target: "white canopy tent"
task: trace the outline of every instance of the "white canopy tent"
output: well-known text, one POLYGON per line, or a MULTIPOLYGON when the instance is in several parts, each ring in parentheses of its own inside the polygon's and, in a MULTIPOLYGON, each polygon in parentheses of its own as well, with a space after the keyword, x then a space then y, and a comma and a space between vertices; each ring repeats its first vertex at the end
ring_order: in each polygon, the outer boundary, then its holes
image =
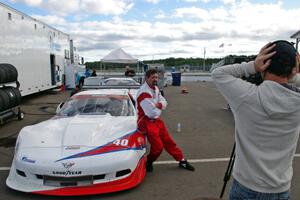
POLYGON ((120 48, 113 51, 112 51, 107 55, 100 60, 104 63, 122 63, 131 64, 138 63, 138 59, 137 59, 133 57, 129 54, 125 52, 122 48, 120 48))
POLYGON ((137 64, 137 71, 136 69, 137 74, 136 78, 140 78, 138 77, 142 75, 138 73, 140 72, 139 65, 139 60, 136 58, 135 58, 129 54, 125 52, 122 48, 120 48, 115 50, 114 50, 109 53, 108 55, 104 56, 101 60, 101 64, 103 68, 105 74, 105 63, 116 63, 133 64, 137 64))

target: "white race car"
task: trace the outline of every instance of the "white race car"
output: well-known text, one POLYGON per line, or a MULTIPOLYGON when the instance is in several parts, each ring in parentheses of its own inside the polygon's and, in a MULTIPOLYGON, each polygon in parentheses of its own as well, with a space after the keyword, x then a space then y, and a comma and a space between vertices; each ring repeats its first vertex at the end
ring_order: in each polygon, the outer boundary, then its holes
POLYGON ((21 130, 16 142, 15 154, 10 172, 6 182, 7 186, 18 191, 49 195, 69 196, 108 193, 123 190, 134 187, 143 181, 145 174, 145 166, 146 140, 145 135, 137 131, 137 118, 135 109, 126 89, 114 89, 112 90, 104 89, 102 90, 92 90, 80 92, 71 97, 71 99, 58 107, 57 114, 51 119, 35 125, 25 127, 21 130))

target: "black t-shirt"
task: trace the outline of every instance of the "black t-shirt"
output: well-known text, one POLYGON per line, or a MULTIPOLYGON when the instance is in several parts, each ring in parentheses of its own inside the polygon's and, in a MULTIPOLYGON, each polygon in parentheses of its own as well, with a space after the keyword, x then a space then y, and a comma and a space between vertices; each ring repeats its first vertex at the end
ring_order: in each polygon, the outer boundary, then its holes
POLYGON ((132 69, 127 70, 125 72, 125 76, 129 76, 130 77, 135 76, 135 71, 132 69))

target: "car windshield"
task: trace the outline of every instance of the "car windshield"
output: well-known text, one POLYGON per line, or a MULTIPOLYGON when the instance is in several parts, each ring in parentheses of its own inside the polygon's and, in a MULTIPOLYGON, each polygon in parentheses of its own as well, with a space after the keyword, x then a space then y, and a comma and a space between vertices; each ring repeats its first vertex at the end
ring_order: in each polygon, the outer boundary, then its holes
POLYGON ((104 84, 107 85, 113 86, 120 85, 127 85, 125 86, 130 85, 139 85, 139 83, 137 83, 137 82, 133 80, 129 80, 115 79, 112 79, 104 81, 104 84))
POLYGON ((134 116, 134 110, 133 106, 130 101, 129 97, 124 95, 76 95, 64 104, 62 108, 58 113, 59 116, 74 116, 78 114, 83 115, 104 115, 109 114, 112 116, 134 116))

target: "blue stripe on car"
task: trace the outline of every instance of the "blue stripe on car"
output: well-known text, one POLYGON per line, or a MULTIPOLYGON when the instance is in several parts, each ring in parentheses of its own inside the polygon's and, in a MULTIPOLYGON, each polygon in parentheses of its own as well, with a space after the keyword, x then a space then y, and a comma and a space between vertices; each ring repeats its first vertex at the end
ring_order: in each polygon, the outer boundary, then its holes
MULTIPOLYGON (((134 130, 119 138, 115 139, 114 140, 103 145, 87 151, 79 153, 63 158, 60 159, 55 161, 56 162, 58 162, 64 160, 75 158, 80 158, 90 156, 94 156, 94 155, 90 155, 82 156, 80 155, 82 154, 97 150, 103 148, 108 145, 112 144, 115 140, 120 139, 122 139, 135 133, 137 131, 135 130, 134 130)), ((101 154, 111 153, 114 152, 128 150, 140 150, 145 148, 145 146, 140 146, 142 147, 135 148, 131 148, 116 150, 114 150, 106 152, 100 153, 101 154)), ((94 154, 96 155, 100 155, 98 154, 94 154)))

